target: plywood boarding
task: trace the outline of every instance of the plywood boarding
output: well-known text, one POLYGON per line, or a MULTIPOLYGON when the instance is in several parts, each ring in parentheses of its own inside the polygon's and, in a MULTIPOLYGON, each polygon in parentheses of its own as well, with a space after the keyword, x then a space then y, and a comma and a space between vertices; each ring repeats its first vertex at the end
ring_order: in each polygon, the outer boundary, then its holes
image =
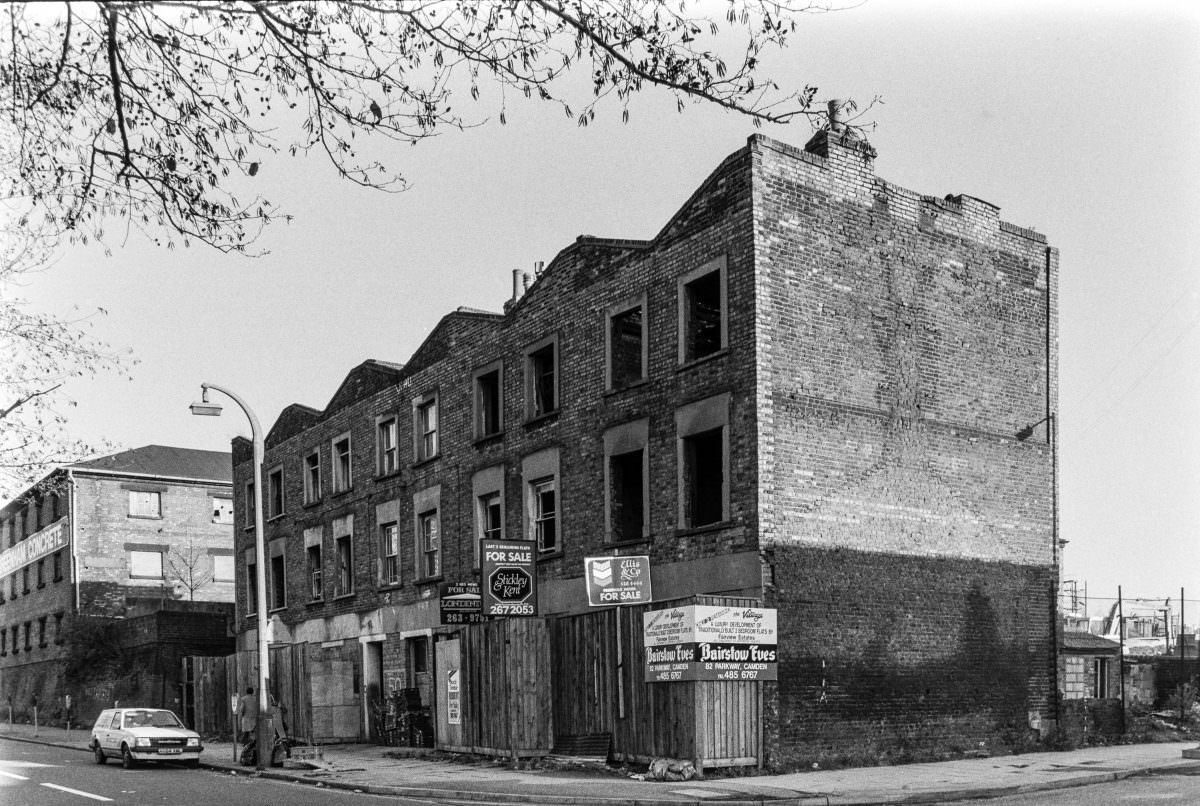
POLYGON ((615 758, 642 761, 663 757, 690 758, 707 767, 759 764, 761 753, 761 702, 759 682, 718 681, 659 683, 643 683, 642 613, 691 603, 724 606, 760 606, 756 599, 702 596, 668 602, 600 610, 577 616, 557 618, 553 624, 554 724, 563 735, 612 734, 612 753, 615 758))
POLYGON ((230 683, 236 679, 236 664, 234 656, 224 657, 194 656, 184 660, 192 665, 193 684, 189 696, 193 698, 194 729, 203 736, 233 737, 231 697, 237 693, 230 683))
POLYGON ((522 756, 547 754, 552 744, 553 728, 548 628, 544 620, 511 618, 466 626, 460 634, 463 714, 461 748, 488 754, 522 756))
POLYGON ((289 734, 292 738, 307 742, 312 742, 312 705, 308 669, 307 643, 270 647, 270 676, 269 680, 273 695, 286 710, 285 715, 289 734))

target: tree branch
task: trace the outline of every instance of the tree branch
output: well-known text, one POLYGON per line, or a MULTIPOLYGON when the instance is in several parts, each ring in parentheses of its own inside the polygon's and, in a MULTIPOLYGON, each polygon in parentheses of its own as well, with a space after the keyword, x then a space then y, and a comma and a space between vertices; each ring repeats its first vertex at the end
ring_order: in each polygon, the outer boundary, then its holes
POLYGON ((0 411, 0 419, 4 419, 14 411, 23 405, 39 397, 47 396, 62 386, 61 383, 47 389, 34 391, 26 395, 19 397, 16 401, 6 408, 0 411))

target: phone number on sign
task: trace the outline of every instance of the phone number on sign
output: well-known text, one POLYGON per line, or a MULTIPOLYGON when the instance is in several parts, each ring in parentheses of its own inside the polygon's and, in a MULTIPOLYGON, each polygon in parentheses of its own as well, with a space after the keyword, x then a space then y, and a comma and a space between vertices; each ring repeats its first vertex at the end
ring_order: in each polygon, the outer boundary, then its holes
POLYGON ((489 606, 488 611, 488 615, 496 616, 513 615, 517 615, 530 616, 535 615, 533 605, 528 603, 508 604, 498 603, 489 606))

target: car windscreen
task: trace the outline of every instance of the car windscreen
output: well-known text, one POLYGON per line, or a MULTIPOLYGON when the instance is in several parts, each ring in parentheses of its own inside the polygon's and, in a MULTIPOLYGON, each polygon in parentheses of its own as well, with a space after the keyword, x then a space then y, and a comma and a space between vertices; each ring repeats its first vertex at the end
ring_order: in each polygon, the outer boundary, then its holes
POLYGON ((171 711, 159 710, 141 710, 126 712, 124 722, 125 728, 138 727, 180 727, 181 725, 178 719, 171 711))
POLYGON ((164 710, 152 712, 152 725, 155 727, 183 727, 180 721, 173 712, 164 710))

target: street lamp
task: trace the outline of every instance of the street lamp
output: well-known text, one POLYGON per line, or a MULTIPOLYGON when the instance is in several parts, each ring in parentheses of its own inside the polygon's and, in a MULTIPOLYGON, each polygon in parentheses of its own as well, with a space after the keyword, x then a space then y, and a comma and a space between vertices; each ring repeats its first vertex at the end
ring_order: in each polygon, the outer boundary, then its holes
POLYGON ((256 769, 265 769, 264 758, 271 758, 272 743, 267 735, 269 719, 268 686, 269 680, 269 648, 267 632, 267 609, 265 539, 263 528, 262 469, 264 458, 264 439, 258 419, 246 403, 233 392, 217 385, 205 382, 201 386, 203 399, 190 405, 191 414, 201 416, 220 416, 222 409, 221 405, 209 402, 208 393, 211 389, 226 395, 239 405, 250 422, 253 448, 253 494, 256 573, 255 577, 258 663, 258 711, 256 721, 256 769))

